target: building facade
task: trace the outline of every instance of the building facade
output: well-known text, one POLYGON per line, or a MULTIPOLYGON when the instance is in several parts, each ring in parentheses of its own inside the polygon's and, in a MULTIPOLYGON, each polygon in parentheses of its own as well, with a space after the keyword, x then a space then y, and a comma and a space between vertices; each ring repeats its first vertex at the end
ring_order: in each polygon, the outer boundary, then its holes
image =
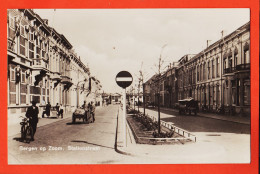
MULTIPOLYGON (((162 74, 164 86, 160 87, 165 89, 170 90, 169 86, 174 87, 172 93, 178 100, 191 97, 198 101, 199 107, 200 110, 210 112, 222 112, 229 115, 237 115, 250 116, 250 21, 227 36, 222 36, 222 38, 216 42, 210 45, 199 53, 195 55, 186 55, 181 58, 178 63, 179 63, 175 72, 177 80, 177 84, 173 84, 173 81, 168 80, 169 74, 168 70, 163 76, 162 74)), ((160 92, 164 97, 164 101, 163 106, 168 107, 173 107, 177 100, 169 101, 169 91, 168 93, 163 90, 159 90, 164 92, 160 92), (173 101, 173 105, 169 104, 173 101)), ((152 88, 153 85, 150 80, 149 82, 144 83, 152 88)))
MULTIPOLYGON (((45 105, 49 101, 53 107, 56 103, 63 104, 65 108, 65 111, 71 111, 88 98, 88 93, 90 93, 89 85, 90 73, 89 68, 85 66, 73 50, 72 46, 65 36, 59 33, 48 25, 48 20, 43 19, 31 9, 8 9, 7 37, 8 47, 7 53, 8 63, 8 115, 12 117, 24 115, 28 107, 33 100, 37 102, 41 112, 45 105)), ((98 85, 100 89, 100 82, 95 79, 94 88, 98 85)))

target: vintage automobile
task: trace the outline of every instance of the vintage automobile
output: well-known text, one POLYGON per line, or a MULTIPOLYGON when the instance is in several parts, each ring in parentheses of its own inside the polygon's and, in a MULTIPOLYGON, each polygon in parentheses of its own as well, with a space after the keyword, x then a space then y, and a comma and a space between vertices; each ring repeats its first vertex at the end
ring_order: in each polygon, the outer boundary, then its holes
POLYGON ((189 113, 190 116, 193 111, 194 115, 197 115, 198 107, 198 101, 197 101, 192 98, 188 98, 188 99, 179 100, 179 114, 184 114, 189 113))
POLYGON ((86 110, 82 108, 78 108, 73 112, 72 117, 72 123, 75 123, 76 122, 76 118, 77 119, 81 120, 82 118, 83 123, 93 123, 94 121, 94 117, 90 110, 86 110))

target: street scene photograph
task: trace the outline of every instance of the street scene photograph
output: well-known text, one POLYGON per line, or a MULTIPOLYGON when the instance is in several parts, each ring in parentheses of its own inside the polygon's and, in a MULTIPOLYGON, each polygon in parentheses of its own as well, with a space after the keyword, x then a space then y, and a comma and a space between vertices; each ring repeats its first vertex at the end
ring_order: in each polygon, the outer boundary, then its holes
POLYGON ((155 9, 7 9, 7 113, 8 165, 41 164, 207 164, 249 164, 251 160, 251 93, 250 8, 159 8, 155 9))

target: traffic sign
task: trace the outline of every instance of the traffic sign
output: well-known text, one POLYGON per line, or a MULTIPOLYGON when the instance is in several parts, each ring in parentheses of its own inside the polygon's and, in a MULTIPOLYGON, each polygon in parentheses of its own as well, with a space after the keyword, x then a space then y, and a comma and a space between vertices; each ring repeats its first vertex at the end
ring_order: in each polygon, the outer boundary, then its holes
POLYGON ((117 74, 116 78, 116 82, 118 85, 119 86, 123 88, 124 88, 124 89, 132 84, 133 78, 131 74, 127 71, 121 71, 117 74))

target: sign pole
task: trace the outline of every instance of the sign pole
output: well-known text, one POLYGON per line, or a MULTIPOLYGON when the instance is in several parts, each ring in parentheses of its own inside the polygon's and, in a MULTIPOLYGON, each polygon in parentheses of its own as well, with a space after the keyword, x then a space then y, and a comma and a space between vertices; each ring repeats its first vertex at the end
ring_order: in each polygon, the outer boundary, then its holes
POLYGON ((126 130, 126 89, 123 89, 123 136, 124 134, 123 139, 124 139, 123 142, 123 146, 126 147, 127 145, 126 130))
POLYGON ((131 74, 129 72, 125 71, 120 71, 116 76, 116 82, 122 89, 123 87, 123 117, 122 124, 123 122, 122 126, 123 132, 122 130, 123 134, 123 147, 125 147, 127 146, 126 125, 126 88, 130 86, 132 84, 133 78, 131 74))

